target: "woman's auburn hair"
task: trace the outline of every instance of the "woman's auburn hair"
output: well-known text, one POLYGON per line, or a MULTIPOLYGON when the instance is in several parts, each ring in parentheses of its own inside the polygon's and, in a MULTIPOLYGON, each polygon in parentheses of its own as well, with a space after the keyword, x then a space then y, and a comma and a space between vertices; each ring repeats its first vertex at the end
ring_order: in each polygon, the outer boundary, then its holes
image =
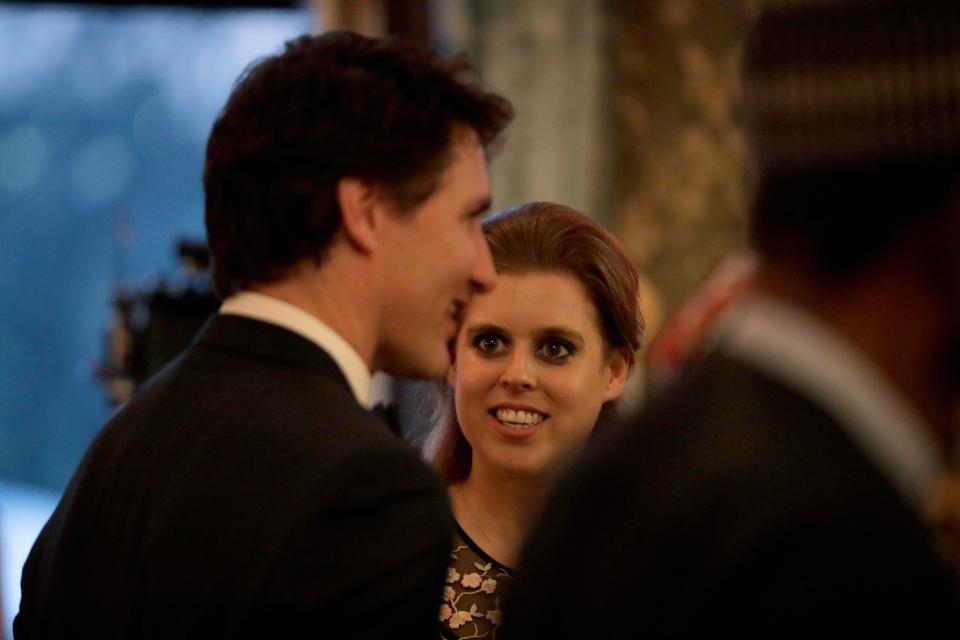
MULTIPOLYGON (((607 348, 620 351, 632 367, 644 328, 638 300, 639 272, 615 237, 590 217, 568 206, 546 202, 532 202, 496 214, 484 221, 484 231, 497 272, 501 274, 558 273, 569 275, 581 283, 596 312, 601 335, 607 348)), ((424 443, 424 456, 439 472, 448 485, 461 483, 468 477, 471 469, 472 449, 463 434, 456 417, 452 387, 445 381, 428 384, 422 398, 422 415, 433 426, 424 443)))

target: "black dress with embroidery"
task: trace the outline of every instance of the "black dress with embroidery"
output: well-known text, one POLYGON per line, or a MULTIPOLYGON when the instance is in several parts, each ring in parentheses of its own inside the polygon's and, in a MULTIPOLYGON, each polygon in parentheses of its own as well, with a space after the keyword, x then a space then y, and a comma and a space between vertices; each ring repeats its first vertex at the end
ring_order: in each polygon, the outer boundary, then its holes
POLYGON ((460 640, 468 638, 480 638, 495 639, 502 620, 500 604, 516 578, 515 572, 494 560, 469 538, 457 523, 454 538, 453 550, 442 597, 439 617, 441 637, 451 640, 460 640))

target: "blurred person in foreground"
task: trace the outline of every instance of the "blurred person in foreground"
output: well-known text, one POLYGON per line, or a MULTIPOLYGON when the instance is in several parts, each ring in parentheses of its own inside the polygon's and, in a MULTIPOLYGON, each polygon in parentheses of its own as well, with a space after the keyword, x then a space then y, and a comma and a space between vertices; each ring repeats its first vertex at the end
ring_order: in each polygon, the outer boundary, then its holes
POLYGON ((724 258, 685 300, 678 310, 672 314, 658 331, 646 352, 647 380, 647 392, 654 395, 661 390, 669 387, 684 372, 701 361, 708 351, 713 330, 726 314, 737 307, 738 303, 748 295, 752 288, 756 265, 752 254, 733 253, 724 258))
POLYGON ((222 307, 179 358, 143 385, 96 437, 32 550, 23 572, 23 596, 15 627, 16 637, 325 637, 428 637, 436 631, 436 602, 446 569, 451 533, 447 497, 434 473, 367 407, 371 373, 380 370, 403 376, 440 377, 451 363, 447 349, 470 297, 495 285, 495 273, 479 222, 490 201, 485 150, 512 117, 509 102, 480 88, 463 59, 442 60, 402 42, 333 32, 289 41, 283 52, 254 63, 240 78, 210 134, 205 167, 206 225, 222 307))
POLYGON ((769 3, 745 49, 745 98, 761 173, 750 225, 758 258, 753 290, 718 323, 711 354, 596 449, 562 484, 527 546, 514 598, 505 604, 505 637, 700 637, 720 633, 751 637, 836 635, 930 637, 958 626, 957 588, 936 551, 923 506, 954 446, 960 381, 960 5, 955 1, 873 0, 769 3))
POLYGON ((483 223, 498 276, 497 288, 477 296, 469 307, 455 344, 455 354, 437 422, 424 450, 447 483, 456 520, 454 543, 440 610, 440 633, 444 638, 497 637, 502 618, 500 602, 513 584, 520 549, 555 481, 592 432, 602 411, 621 395, 644 329, 638 313, 638 271, 611 233, 585 215, 564 205, 536 202, 502 212, 483 223))

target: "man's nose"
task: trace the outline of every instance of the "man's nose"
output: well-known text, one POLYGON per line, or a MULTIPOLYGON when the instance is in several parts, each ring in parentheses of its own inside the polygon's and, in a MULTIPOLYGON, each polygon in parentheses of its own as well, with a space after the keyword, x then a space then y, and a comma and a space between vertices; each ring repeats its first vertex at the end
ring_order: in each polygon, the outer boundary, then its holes
POLYGON ((470 278, 473 291, 477 293, 485 293, 493 289, 496 283, 497 276, 489 246, 485 238, 481 236, 477 253, 472 269, 470 278))

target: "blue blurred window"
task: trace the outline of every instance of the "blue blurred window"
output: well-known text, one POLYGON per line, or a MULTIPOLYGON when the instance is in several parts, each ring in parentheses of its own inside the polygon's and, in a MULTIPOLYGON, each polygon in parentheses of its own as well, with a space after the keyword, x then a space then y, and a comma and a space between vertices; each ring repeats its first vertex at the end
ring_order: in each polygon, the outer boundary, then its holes
POLYGON ((119 280, 140 282, 175 269, 175 242, 180 236, 203 238, 203 199, 201 178, 205 141, 212 122, 240 71, 255 58, 278 51, 284 41, 311 29, 311 17, 302 10, 113 9, 77 6, 0 5, 0 349, 0 478, 61 490, 90 440, 112 410, 93 372, 103 355, 105 335, 112 313, 112 286, 119 280))

